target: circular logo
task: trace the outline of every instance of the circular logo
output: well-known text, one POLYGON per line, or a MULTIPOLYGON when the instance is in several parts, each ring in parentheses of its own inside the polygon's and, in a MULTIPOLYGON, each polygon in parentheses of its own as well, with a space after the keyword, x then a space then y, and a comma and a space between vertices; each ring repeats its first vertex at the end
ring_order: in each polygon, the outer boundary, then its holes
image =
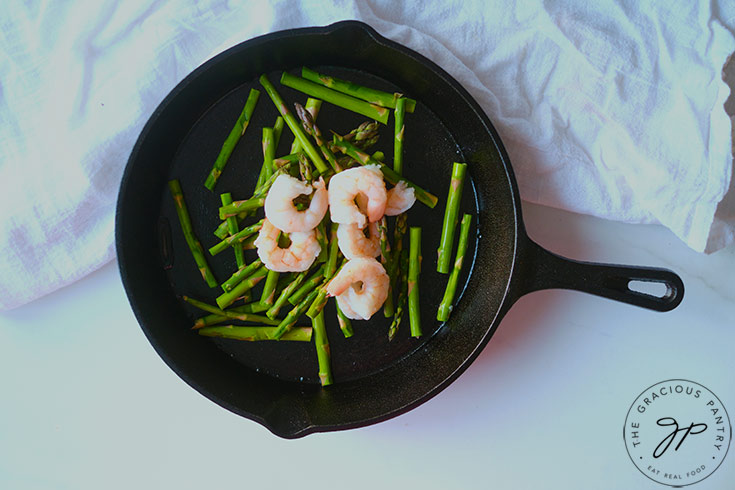
POLYGON ((694 484, 709 476, 719 467, 728 452, 732 431, 728 414, 718 397, 704 386, 688 380, 673 379, 658 383, 644 390, 633 402, 626 417, 623 436, 628 453, 635 466, 647 477, 661 484, 677 487, 694 484))

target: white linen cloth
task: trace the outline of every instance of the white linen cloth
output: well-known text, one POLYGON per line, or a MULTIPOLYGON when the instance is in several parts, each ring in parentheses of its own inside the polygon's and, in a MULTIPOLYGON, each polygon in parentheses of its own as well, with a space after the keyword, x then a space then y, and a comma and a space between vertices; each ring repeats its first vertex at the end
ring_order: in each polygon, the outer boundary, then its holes
POLYGON ((113 259, 114 210, 121 173, 140 129, 159 102, 189 72, 217 52, 248 38, 277 30, 358 18, 385 36, 413 48, 439 64, 460 81, 481 104, 498 129, 511 157, 523 199, 611 219, 644 223, 662 223, 695 250, 714 249, 732 243, 735 227, 733 205, 723 210, 713 229, 715 211, 730 185, 732 164, 730 122, 722 107, 730 92, 721 79, 722 66, 735 48, 732 26, 735 13, 725 2, 593 2, 489 1, 445 0, 414 2, 376 1, 231 2, 219 1, 160 2, 111 0, 96 2, 26 2, 11 0, 0 9, 0 310, 20 305, 81 277, 113 259))

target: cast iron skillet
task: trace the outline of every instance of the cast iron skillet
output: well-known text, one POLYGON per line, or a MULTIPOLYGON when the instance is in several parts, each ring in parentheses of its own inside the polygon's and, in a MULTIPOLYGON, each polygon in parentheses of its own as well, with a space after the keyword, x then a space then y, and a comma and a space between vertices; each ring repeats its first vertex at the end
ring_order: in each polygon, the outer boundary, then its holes
MULTIPOLYGON (((427 58, 382 37, 366 24, 351 21, 320 28, 297 29, 269 34, 237 45, 205 63, 181 82, 156 109, 138 139, 124 173, 117 206, 116 245, 122 279, 133 310, 148 339, 165 362, 188 384, 221 406, 261 424, 281 437, 292 438, 318 431, 339 430, 372 424, 408 411, 437 394, 464 371, 490 339, 505 313, 521 295, 548 287, 573 289, 659 311, 670 311, 681 302, 684 289, 681 279, 670 270, 585 263, 562 258, 545 250, 527 237, 521 218, 521 202, 506 151, 485 113, 457 81, 427 58), (311 344, 291 342, 242 342, 200 337, 189 329, 197 313, 179 299, 182 293, 212 302, 217 293, 205 286, 183 241, 166 183, 172 177, 181 181, 196 232, 206 247, 213 246, 220 192, 232 192, 234 199, 249 197, 260 166, 260 128, 272 125, 278 113, 263 90, 250 128, 237 147, 213 194, 202 184, 251 87, 259 88, 257 78, 267 72, 286 100, 303 102, 305 97, 277 83, 281 70, 296 72, 304 65, 383 89, 402 92, 419 101, 415 112, 407 116, 406 175, 441 198, 433 212, 418 202, 411 211, 409 222, 424 229, 421 292, 424 337, 412 339, 405 323, 392 343, 386 337, 388 323, 379 313, 368 322, 354 322, 355 336, 345 340, 336 325, 331 304, 326 310, 335 384, 324 389, 318 385, 315 353, 311 344), (446 325, 434 320, 446 279, 435 272, 438 240, 452 161, 468 161, 470 178, 465 187, 463 209, 477 217, 457 306, 446 325), (668 290, 661 298, 629 289, 632 280, 662 283, 668 290)), ((363 119, 325 103, 318 121, 321 127, 346 133, 363 119)), ((235 267, 230 252, 210 259, 216 276, 223 281, 235 267)), ((392 156, 392 128, 385 127, 379 149, 392 156)), ((286 154, 292 140, 286 128, 278 154, 286 154)))

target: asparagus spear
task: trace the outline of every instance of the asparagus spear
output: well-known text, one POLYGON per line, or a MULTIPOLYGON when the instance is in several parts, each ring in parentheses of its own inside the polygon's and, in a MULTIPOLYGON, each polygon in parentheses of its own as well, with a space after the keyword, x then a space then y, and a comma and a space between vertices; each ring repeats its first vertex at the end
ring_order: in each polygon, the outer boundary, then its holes
POLYGON ((257 186, 251 199, 264 198, 279 175, 284 173, 288 173, 292 165, 293 165, 297 162, 299 157, 303 153, 297 153, 297 154, 285 156, 279 159, 274 159, 273 162, 274 168, 277 170, 266 180, 262 184, 257 186))
MULTIPOLYGON (((216 237, 222 240, 229 236, 229 229, 228 224, 226 220, 223 220, 213 233, 216 237)), ((237 219, 244 219, 246 214, 242 213, 237 215, 237 219)))
POLYGON ((209 253, 214 256, 224 250, 231 246, 235 243, 242 242, 256 233, 262 228, 263 219, 258 222, 242 229, 234 235, 228 237, 219 243, 209 249, 209 253))
POLYGON ((329 213, 327 213, 319 224, 315 229, 316 239, 320 246, 320 252, 316 259, 318 263, 326 262, 328 260, 329 248, 329 243, 330 237, 327 233, 327 225, 330 221, 329 217, 329 213))
POLYGON ((303 271, 298 274, 282 291, 271 307, 267 311, 265 315, 272 319, 276 317, 281 309, 286 303, 288 299, 306 278, 308 271, 303 271))
POLYGON ((331 277, 325 274, 323 281, 320 286, 317 290, 317 294, 313 301, 310 302, 310 306, 306 313, 307 316, 313 319, 322 311, 328 301, 329 297, 326 289, 328 284, 331 277))
MULTIPOLYGON (((285 288, 295 279, 298 274, 297 272, 287 272, 285 273, 281 273, 275 289, 275 297, 278 297, 285 288)), ((272 306, 271 304, 267 306, 272 306)))
POLYGON ((394 271, 399 267, 399 259, 401 251, 403 247, 403 238, 408 230, 407 223, 407 213, 403 213, 398 215, 395 222, 394 237, 394 241, 395 249, 394 249, 391 261, 391 266, 394 271))
MULTIPOLYGON (((324 266, 324 278, 326 279, 322 284, 316 297, 307 312, 307 316, 313 319, 322 311, 328 300, 328 295, 326 288, 329 279, 334 276, 337 270, 337 262, 340 254, 338 246, 337 229, 339 225, 333 222, 330 227, 329 246, 327 254, 326 262, 324 266)), ((348 319, 345 316, 346 323, 341 320, 338 312, 338 319, 340 322, 340 327, 344 329, 349 329, 349 332, 345 332, 345 336, 348 337, 352 335, 351 326, 348 319)))
POLYGON ((387 221, 385 215, 378 221, 379 239, 381 254, 381 262, 389 277, 388 295, 383 307, 385 317, 388 318, 393 316, 394 312, 393 291, 392 285, 395 281, 391 275, 392 268, 391 263, 391 251, 388 239, 388 234, 387 221))
MULTIPOLYGON (((378 131, 379 125, 376 121, 367 121, 343 136, 345 140, 350 142, 360 150, 365 151, 375 144, 379 139, 378 131)), ((336 160, 342 169, 350 168, 357 164, 355 160, 349 156, 345 155, 336 160)), ((384 160, 384 153, 377 151, 371 156, 382 163, 384 160)), ((330 143, 330 149, 333 151, 341 151, 330 143)))
POLYGON ((274 336, 277 340, 286 332, 291 329, 294 324, 310 305, 316 297, 318 290, 314 289, 300 302, 293 307, 286 316, 279 324, 274 336))
POLYGON ((410 227, 409 234, 409 257, 408 280, 408 302, 410 329, 412 337, 420 337, 422 333, 421 328, 419 297, 419 287, 418 283, 421 265, 421 227, 410 227))
POLYGON ((215 287, 217 282, 205 258, 203 247, 195 235, 192 227, 190 218, 179 181, 175 179, 168 182, 169 189, 174 200, 178 218, 186 241, 202 277, 210 287, 215 287))
POLYGON ((274 137, 273 128, 264 127, 262 131, 261 146, 263 156, 263 160, 257 181, 256 182, 256 190, 272 175, 274 166, 273 161, 276 152, 273 149, 273 139, 274 137))
POLYGON ((187 296, 182 296, 182 299, 186 302, 204 311, 231 319, 234 319, 242 321, 259 323, 266 325, 278 325, 279 321, 271 319, 265 316, 251 313, 246 313, 230 310, 224 310, 187 296))
MULTIPOLYGON (((259 327, 245 326, 225 325, 221 326, 202 328, 198 330, 199 335, 213 337, 220 337, 224 338, 248 341, 258 341, 275 340, 274 335, 278 327, 259 327)), ((312 327, 294 327, 290 331, 286 332, 281 336, 280 340, 287 341, 310 341, 312 336, 312 327)))
POLYGON ((262 266, 262 263, 260 259, 256 259, 254 262, 248 265, 240 267, 231 277, 224 282, 221 286, 224 292, 230 291, 238 284, 242 281, 250 276, 262 266))
POLYGON ((279 169, 287 164, 299 162, 300 157, 304 152, 298 151, 285 156, 276 158, 273 161, 275 168, 279 169))
POLYGON ((262 135, 262 150, 264 158, 256 185, 256 192, 262 185, 273 173, 277 168, 274 164, 275 153, 279 143, 284 124, 284 119, 280 116, 278 116, 272 128, 264 127, 262 135))
POLYGON ((325 266, 323 263, 313 275, 308 278, 301 287, 294 292, 287 300, 293 305, 297 305, 313 291, 323 281, 325 266))
MULTIPOLYGON (((191 329, 197 329, 221 323, 229 319, 225 316, 214 313, 198 318, 191 329)), ((240 313, 260 313, 268 306, 263 306, 258 302, 256 302, 231 308, 229 311, 240 313)))
POLYGON ((329 256, 324 267, 324 281, 321 286, 316 297, 306 314, 313 319, 322 311, 328 300, 328 294, 326 288, 329 281, 336 273, 338 269, 337 266, 338 245, 337 240, 336 229, 338 225, 333 223, 331 233, 333 241, 331 245, 329 256))
MULTIPOLYGON (((309 97, 306 102, 305 108, 309 113, 314 121, 317 119, 322 104, 321 100, 309 97)), ((297 139, 295 139, 291 147, 291 153, 300 152, 301 146, 297 139)))
POLYGON ((466 251, 468 244, 468 240, 472 217, 470 214, 464 214, 460 226, 460 232, 456 256, 453 268, 450 274, 443 298, 439 306, 437 313, 437 320, 442 321, 448 320, 453 307, 453 303, 466 251))
MULTIPOLYGON (((281 289, 285 289, 285 285, 289 284, 294 276, 292 272, 283 277, 283 285, 279 281, 280 273, 269 269, 262 293, 261 302, 266 305, 272 306, 274 304, 276 296, 280 294, 281 289)), ((278 240, 277 238, 280 247, 287 247, 290 243, 287 233, 279 233, 278 240)))
POLYGON ((252 197, 251 199, 234 201, 230 204, 221 206, 219 209, 219 215, 220 219, 225 220, 231 216, 236 216, 244 212, 254 210, 264 206, 265 197, 252 197))
POLYGON ((266 279, 262 293, 261 299, 260 301, 265 305, 273 305, 275 300, 276 288, 280 274, 275 271, 269 270, 267 274, 266 279))
POLYGON ((350 319, 346 317, 342 311, 339 307, 338 303, 335 300, 335 305, 337 313, 339 326, 345 338, 349 338, 353 335, 353 331, 350 319))
POLYGON ((275 157, 274 132, 273 128, 267 127, 263 127, 262 132, 262 144, 264 177, 262 182, 265 182, 275 171, 273 161, 275 157))
POLYGON ((323 310, 316 317, 312 319, 312 329, 314 333, 314 337, 319 369, 319 377, 322 386, 330 385, 333 381, 331 367, 331 356, 329 342, 327 336, 323 310))
POLYGON ((357 113, 386 124, 390 113, 389 109, 368 103, 360 99, 353 97, 302 78, 292 75, 287 72, 283 72, 281 79, 281 83, 286 86, 294 89, 332 104, 357 113))
POLYGON ((327 161, 335 172, 342 171, 334 155, 325 142, 319 129, 310 113, 305 108, 296 102, 294 105, 296 113, 300 120, 303 128, 306 133, 313 138, 317 146, 320 150, 327 161))
POLYGON ((259 235, 255 234, 241 242, 244 250, 253 250, 256 248, 254 243, 257 239, 259 235))
MULTIPOLYGON (((244 255, 242 247, 242 243, 238 241, 232 244, 232 246, 238 268, 244 265, 244 255)), ((228 227, 229 235, 236 235, 239 231, 239 225, 237 216, 229 216, 226 220, 228 227)), ((223 207, 224 206, 232 203, 232 198, 230 193, 224 193, 220 196, 223 207)))
POLYGON ((437 271, 444 274, 449 273, 451 262, 452 251, 456 226, 458 222, 459 210, 467 164, 463 163, 454 162, 452 172, 443 222, 439 248, 437 249, 438 256, 437 271))
POLYGON ((245 105, 233 128, 224 143, 205 182, 205 187, 212 191, 227 162, 234 148, 247 128, 260 94, 257 89, 251 89, 245 105))
POLYGON ((291 112, 289 111, 280 95, 264 73, 260 78, 260 82, 272 100, 277 109, 296 138, 305 152, 315 165, 319 173, 325 172, 328 167, 321 157, 320 153, 316 149, 306 135, 298 122, 291 112))
POLYGON ((285 122, 282 116, 278 116, 274 124, 273 128, 274 138, 273 137, 274 145, 274 150, 278 148, 280 141, 285 122))
POLYGON ((253 288, 256 285, 266 276, 267 270, 265 266, 262 266, 249 277, 239 282, 232 290, 225 292, 216 298, 216 301, 219 307, 223 309, 230 305, 246 292, 253 288))
MULTIPOLYGON (((247 210, 238 212, 237 215, 238 220, 242 220, 249 216, 253 209, 246 208, 255 208, 260 205, 259 198, 264 198, 270 188, 277 177, 282 173, 287 172, 293 163, 297 161, 298 154, 294 154, 274 160, 274 164, 278 161, 277 170, 273 175, 261 185, 257 187, 251 198, 244 201, 238 201, 230 208, 226 208, 227 214, 229 214, 239 206, 244 206, 247 210)), ((220 224, 213 234, 222 240, 229 235, 226 218, 220 224)))
MULTIPOLYGON (((344 80, 319 73, 306 67, 302 67, 302 77, 313 82, 317 83, 373 104, 388 108, 394 108, 397 102, 402 96, 400 93, 390 93, 362 86, 349 81, 344 80)), ((406 110, 411 113, 415 110, 416 101, 412 99, 407 99, 406 110)))
POLYGON ((328 249, 327 260, 325 266, 325 276, 332 277, 337 269, 338 258, 340 253, 338 243, 337 231, 339 224, 337 223, 330 223, 330 230, 328 240, 328 249))
POLYGON ((394 316, 388 332, 388 339, 392 341, 400 325, 407 302, 408 292, 408 282, 407 277, 409 258, 408 250, 403 248, 398 259, 400 261, 400 265, 399 269, 400 273, 400 281, 396 281, 399 292, 394 316))
POLYGON ((402 175, 403 161, 403 142, 405 129, 404 118, 405 114, 406 98, 399 98, 397 101, 394 113, 395 126, 394 139, 394 159, 393 168, 398 175, 402 175))
POLYGON ((379 138, 378 130, 380 125, 374 121, 365 121, 347 134, 343 136, 344 139, 352 143, 361 150, 366 150, 375 144, 379 138))
POLYGON ((313 175, 311 169, 311 165, 308 160, 304 153, 299 153, 299 168, 302 179, 307 182, 311 182, 313 179, 313 175))
POLYGON ((378 165, 387 181, 394 185, 401 181, 405 182, 408 187, 414 188, 416 199, 431 208, 435 206, 438 200, 437 197, 426 191, 413 183, 402 177, 391 168, 379 161, 374 159, 369 155, 361 151, 355 146, 338 135, 334 135, 333 145, 341 151, 356 160, 362 165, 378 165))

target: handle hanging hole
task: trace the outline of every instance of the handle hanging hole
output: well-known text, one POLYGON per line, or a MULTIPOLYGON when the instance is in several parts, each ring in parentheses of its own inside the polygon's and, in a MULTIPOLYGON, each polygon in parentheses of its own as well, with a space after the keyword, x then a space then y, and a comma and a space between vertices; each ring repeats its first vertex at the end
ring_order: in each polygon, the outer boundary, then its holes
POLYGON ((659 281, 643 280, 630 280, 628 283, 628 288, 631 292, 640 293, 662 299, 667 299, 671 297, 673 293, 673 290, 667 283, 659 281))

